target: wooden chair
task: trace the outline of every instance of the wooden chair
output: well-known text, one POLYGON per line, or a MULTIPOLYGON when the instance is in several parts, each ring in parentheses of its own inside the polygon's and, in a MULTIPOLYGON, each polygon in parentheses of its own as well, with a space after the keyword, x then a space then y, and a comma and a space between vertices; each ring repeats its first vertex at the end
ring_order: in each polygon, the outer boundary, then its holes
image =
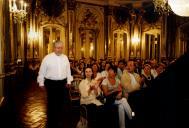
POLYGON ((80 95, 79 88, 79 84, 82 79, 80 78, 74 78, 74 79, 71 84, 70 90, 69 91, 71 103, 72 107, 76 106, 77 107, 81 106, 80 105, 80 95))

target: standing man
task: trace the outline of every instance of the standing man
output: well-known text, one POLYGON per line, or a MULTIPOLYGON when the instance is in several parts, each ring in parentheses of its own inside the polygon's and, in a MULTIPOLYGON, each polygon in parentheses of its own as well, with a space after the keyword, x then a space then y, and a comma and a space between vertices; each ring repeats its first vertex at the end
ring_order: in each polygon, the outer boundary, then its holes
POLYGON ((69 92, 69 87, 73 78, 71 75, 70 66, 70 64, 67 56, 62 53, 63 51, 63 42, 59 41, 57 41, 53 43, 54 52, 50 53, 51 54, 46 55, 42 61, 39 71, 37 81, 38 82, 40 87, 45 88, 47 93, 47 127, 50 128, 54 128, 65 127, 66 124, 65 124, 61 122, 66 120, 69 115, 69 107, 70 103, 69 92))

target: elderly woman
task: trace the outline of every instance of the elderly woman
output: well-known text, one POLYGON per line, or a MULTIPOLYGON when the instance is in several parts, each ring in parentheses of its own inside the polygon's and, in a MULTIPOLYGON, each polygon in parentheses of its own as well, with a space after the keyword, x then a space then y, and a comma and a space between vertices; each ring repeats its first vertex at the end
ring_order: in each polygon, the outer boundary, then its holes
POLYGON ((150 87, 152 83, 152 81, 154 78, 151 73, 151 65, 147 63, 145 65, 144 63, 143 71, 141 75, 142 79, 142 88, 150 87))
POLYGON ((117 78, 116 77, 117 68, 112 66, 110 68, 109 66, 108 73, 108 77, 102 81, 102 89, 104 93, 105 96, 107 97, 111 95, 115 95, 115 101, 113 101, 113 104, 116 104, 118 107, 119 123, 119 127, 121 128, 125 128, 125 114, 127 114, 128 118, 131 119, 132 119, 132 111, 129 104, 128 105, 127 99, 122 97, 122 88, 120 82, 121 81, 117 78))

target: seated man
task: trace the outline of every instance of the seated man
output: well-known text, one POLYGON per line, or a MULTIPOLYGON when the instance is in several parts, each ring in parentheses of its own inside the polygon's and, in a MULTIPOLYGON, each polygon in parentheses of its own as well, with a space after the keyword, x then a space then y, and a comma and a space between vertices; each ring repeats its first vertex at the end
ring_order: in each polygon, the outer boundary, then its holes
POLYGON ((128 61, 126 69, 123 72, 123 74, 121 78, 121 84, 123 87, 123 89, 124 93, 123 93, 126 98, 128 98, 128 93, 130 93, 134 91, 139 90, 141 85, 140 86, 141 82, 141 77, 139 76, 140 75, 134 72, 135 68, 134 61, 130 60, 131 61, 128 61))

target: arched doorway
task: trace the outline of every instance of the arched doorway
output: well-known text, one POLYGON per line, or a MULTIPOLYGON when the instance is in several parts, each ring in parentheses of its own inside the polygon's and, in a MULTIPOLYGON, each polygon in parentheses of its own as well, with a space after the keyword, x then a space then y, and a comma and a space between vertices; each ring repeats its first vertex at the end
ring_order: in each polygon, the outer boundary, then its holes
POLYGON ((97 51, 96 53, 97 45, 97 38, 99 30, 97 29, 90 29, 80 28, 80 35, 81 43, 80 41, 81 45, 80 43, 81 47, 81 57, 90 58, 96 58, 97 56, 97 51))
POLYGON ((41 46, 41 50, 39 50, 43 52, 40 52, 40 57, 43 57, 49 53, 53 51, 53 42, 57 40, 60 40, 64 42, 63 46, 64 44, 64 47, 63 52, 66 53, 66 45, 65 32, 65 28, 59 25, 53 24, 47 24, 41 27, 41 35, 42 35, 40 40, 41 42, 40 41, 41 46))

